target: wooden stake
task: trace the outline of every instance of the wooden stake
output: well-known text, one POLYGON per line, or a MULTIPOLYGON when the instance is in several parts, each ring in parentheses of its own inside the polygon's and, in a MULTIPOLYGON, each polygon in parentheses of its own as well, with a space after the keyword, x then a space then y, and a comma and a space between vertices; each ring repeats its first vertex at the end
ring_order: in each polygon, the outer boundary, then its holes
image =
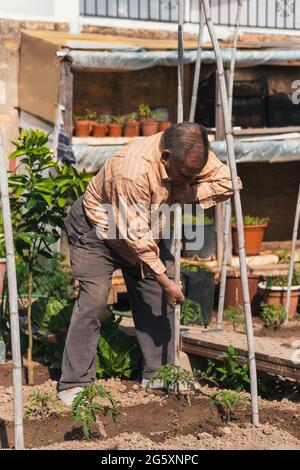
POLYGON ((290 306, 291 294, 292 281, 294 268, 295 253, 296 249, 297 236, 299 227, 300 215, 300 184, 299 187, 298 198, 297 202, 295 215, 293 231, 292 240, 291 256, 290 260, 288 278, 288 282, 286 302, 286 318, 285 322, 288 322, 288 314, 290 306))
POLYGON ((3 149, 1 134, 0 137, 0 185, 2 208, 6 253, 9 300, 10 318, 11 340, 13 363, 13 383, 14 405, 14 420, 15 442, 15 450, 22 450, 24 447, 23 420, 22 376, 22 368, 20 344, 20 335, 18 311, 18 301, 15 256, 14 248, 10 205, 8 191, 7 164, 3 149))
POLYGON ((184 118, 183 108, 184 98, 184 52, 183 37, 184 15, 184 0, 179 0, 178 3, 178 102, 177 121, 178 123, 183 122, 184 118))
MULTIPOLYGON (((224 228, 223 241, 223 256, 221 273, 220 288, 216 329, 222 329, 222 323, 224 310, 225 292, 226 288, 227 268, 229 261, 231 242, 231 215, 232 211, 231 206, 231 201, 230 199, 225 202, 224 228)), ((243 4, 243 0, 239 0, 236 18, 234 34, 230 67, 229 74, 226 75, 227 81, 229 113, 232 128, 232 115, 233 93, 236 54, 238 39, 238 34, 240 22, 241 11, 243 4)))
POLYGON ((227 146, 228 158, 232 181, 234 195, 235 211, 237 224, 239 252, 240 266, 244 304, 246 323, 249 361, 252 408, 252 420, 254 425, 259 425, 258 398, 256 365, 254 344, 253 327, 250 302, 247 272, 246 257, 244 245, 244 232, 243 219, 236 164, 234 150, 234 145, 231 122, 229 111, 227 92, 222 58, 219 43, 215 31, 211 16, 210 4, 209 0, 202 0, 205 14, 206 21, 214 50, 217 66, 218 76, 220 87, 220 93, 223 111, 224 125, 226 142, 227 146))
POLYGON ((201 0, 199 0, 200 16, 199 29, 198 46, 197 51, 197 55, 195 67, 193 86, 190 111, 189 122, 194 123, 195 119, 196 108, 197 102, 199 83, 200 79, 201 65, 201 60, 203 44, 203 40, 204 26, 205 21, 204 12, 201 0))
MULTIPOLYGON (((177 119, 178 123, 183 122, 184 89, 184 57, 183 36, 184 14, 184 0, 179 0, 178 7, 178 106, 177 119)), ((182 231, 182 209, 180 204, 176 204, 175 208, 174 219, 174 252, 175 274, 174 281, 180 286, 180 263, 182 231)), ((181 309, 179 303, 175 307, 174 341, 174 345, 175 349, 174 354, 175 364, 179 365, 180 361, 179 355, 180 351, 180 315, 181 309)))

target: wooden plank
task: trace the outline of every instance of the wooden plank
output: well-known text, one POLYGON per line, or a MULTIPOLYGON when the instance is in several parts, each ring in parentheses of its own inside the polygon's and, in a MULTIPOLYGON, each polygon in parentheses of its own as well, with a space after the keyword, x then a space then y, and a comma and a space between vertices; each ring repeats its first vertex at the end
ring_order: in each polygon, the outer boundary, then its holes
MULTIPOLYGON (((182 350, 187 353, 193 354, 209 358, 215 359, 231 345, 237 350, 240 355, 247 357, 247 344, 246 335, 233 332, 222 331, 218 332, 189 331, 182 334, 182 350)), ((269 338, 256 338, 255 339, 257 368, 263 371, 290 378, 300 380, 300 364, 296 365, 292 362, 292 356, 295 351, 292 347, 285 346, 274 340, 269 338)))

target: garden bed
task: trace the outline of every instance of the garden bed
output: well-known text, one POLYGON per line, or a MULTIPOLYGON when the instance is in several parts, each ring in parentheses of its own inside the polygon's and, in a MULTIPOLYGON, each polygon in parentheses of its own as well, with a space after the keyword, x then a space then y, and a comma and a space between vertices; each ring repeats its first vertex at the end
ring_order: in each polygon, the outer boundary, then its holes
MULTIPOLYGON (((233 414, 230 423, 225 420, 207 398, 203 396, 192 398, 190 407, 185 397, 179 400, 161 393, 148 392, 140 388, 136 382, 115 380, 99 381, 113 396, 120 415, 117 428, 110 417, 104 418, 105 430, 108 438, 95 437, 91 441, 84 440, 80 426, 72 430, 70 411, 65 409, 62 417, 52 416, 42 419, 30 418, 24 421, 26 448, 79 449, 237 449, 300 449, 300 414, 299 395, 294 402, 278 395, 274 401, 260 400, 260 414, 261 426, 256 429, 251 426, 251 407, 248 393, 242 393, 249 400, 237 408, 233 414)), ((2 448, 13 448, 13 404, 12 387, 0 387, 0 440, 2 448)), ((55 396, 56 382, 49 380, 43 384, 33 389, 55 396)), ((26 402, 33 388, 24 386, 24 397, 26 402)), ((201 390, 205 393, 211 393, 214 389, 204 386, 201 390)))

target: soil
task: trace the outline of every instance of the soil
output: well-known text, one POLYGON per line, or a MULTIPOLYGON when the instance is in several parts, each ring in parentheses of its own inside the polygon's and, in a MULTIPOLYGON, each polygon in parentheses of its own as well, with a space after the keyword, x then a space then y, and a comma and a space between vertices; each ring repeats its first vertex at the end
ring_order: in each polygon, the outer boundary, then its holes
MULTIPOLYGON (((9 361, 5 364, 0 364, 0 386, 4 387, 8 387, 12 386, 13 376, 12 372, 13 368, 12 361, 9 361)), ((44 384, 50 377, 50 373, 48 367, 43 365, 39 363, 34 363, 34 380, 36 385, 44 384)), ((23 364, 22 371, 22 379, 23 385, 28 384, 28 378, 27 367, 23 364)))
MULTIPOLYGON (((120 415, 117 428, 109 416, 103 419, 107 436, 106 440, 95 435, 93 440, 89 441, 84 440, 80 426, 72 430, 70 411, 67 407, 58 416, 56 410, 45 419, 30 418, 24 422, 26 448, 53 449, 195 449, 300 449, 300 402, 299 395, 292 401, 286 398, 270 401, 259 399, 261 425, 255 429, 251 424, 251 408, 249 394, 243 393, 247 401, 236 409, 230 422, 226 421, 205 396, 191 397, 191 407, 184 396, 179 400, 161 393, 152 393, 140 388, 137 382, 115 380, 97 381, 113 394, 120 415)), ((0 387, 0 448, 13 448, 13 400, 12 387, 0 387)), ((55 396, 56 382, 49 380, 45 383, 34 387, 35 389, 55 396)), ((24 399, 26 403, 32 391, 32 387, 24 386, 24 399)), ((210 393, 215 390, 205 386, 200 389, 202 393, 210 393)))

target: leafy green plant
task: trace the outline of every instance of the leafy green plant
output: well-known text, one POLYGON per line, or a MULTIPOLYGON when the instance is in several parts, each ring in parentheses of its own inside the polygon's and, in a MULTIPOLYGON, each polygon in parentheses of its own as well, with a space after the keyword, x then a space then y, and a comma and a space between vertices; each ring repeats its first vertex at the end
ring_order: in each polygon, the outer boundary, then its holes
POLYGON ((181 270, 184 272, 190 273, 205 272, 212 272, 212 270, 204 263, 198 262, 197 264, 193 264, 188 262, 182 262, 181 265, 181 270))
MULTIPOLYGON (((248 215, 244 215, 246 216, 243 216, 243 222, 245 226, 262 225, 269 224, 267 223, 271 220, 267 217, 261 217, 248 215)), ((234 217, 232 217, 232 224, 235 225, 236 225, 236 218, 234 217)))
POLYGON ((87 385, 77 394, 72 404, 72 425, 75 426, 80 423, 82 426, 83 433, 86 439, 90 439, 92 436, 91 426, 98 427, 100 433, 104 438, 106 435, 103 424, 98 418, 95 413, 99 412, 105 416, 111 416, 116 424, 119 413, 115 406, 115 404, 110 392, 106 391, 101 385, 87 385), (108 400, 109 404, 105 405, 95 400, 102 399, 108 400))
POLYGON ((241 305, 236 307, 232 306, 229 306, 229 308, 224 310, 224 316, 227 321, 232 325, 234 331, 236 331, 238 327, 243 327, 245 326, 244 307, 241 305))
POLYGON ((141 119, 146 120, 154 119, 153 112, 149 106, 144 104, 140 104, 138 110, 139 115, 141 119))
POLYGON ((189 325, 189 324, 203 321, 202 312, 200 304, 191 300, 192 299, 186 299, 183 304, 181 310, 181 324, 184 325, 189 325))
POLYGON ((95 121, 97 118, 97 112, 92 110, 88 108, 86 110, 85 117, 84 115, 85 119, 86 120, 95 121))
POLYGON ((110 318, 102 322, 100 335, 98 343, 97 353, 96 368, 98 378, 105 378, 118 377, 129 378, 133 376, 141 367, 142 356, 136 338, 128 335, 119 329, 119 325, 121 320, 121 317, 117 320, 110 318))
POLYGON ((112 117, 112 120, 114 124, 123 125, 124 121, 124 116, 120 116, 116 115, 112 117))
POLYGON ((207 376, 219 384, 226 388, 232 389, 238 392, 244 390, 248 390, 250 381, 249 378, 249 366, 244 357, 240 356, 234 347, 229 345, 227 351, 218 356, 216 361, 212 360, 208 360, 208 368, 206 372, 207 376))
POLYGON ((264 326, 268 328, 272 327, 275 328, 279 328, 284 322, 286 318, 286 311, 283 305, 265 304, 262 307, 261 316, 264 326))
MULTIPOLYGON (((288 277, 286 276, 279 276, 275 277, 267 277, 265 283, 265 287, 267 288, 276 287, 274 286, 281 287, 286 287, 288 284, 288 277)), ((300 273, 298 270, 294 269, 292 280, 292 286, 296 286, 300 285, 300 273)))
POLYGON ((206 225, 214 225, 214 218, 210 217, 209 218, 206 214, 203 218, 203 216, 197 216, 193 214, 187 213, 189 214, 184 214, 182 218, 182 223, 185 225, 201 225, 199 224, 206 225))
POLYGON ((14 228, 16 251, 26 264, 28 269, 28 304, 27 308, 29 340, 28 353, 29 383, 33 384, 32 353, 33 341, 32 336, 31 317, 33 286, 33 272, 37 257, 41 256, 51 259, 53 255, 53 247, 60 237, 59 228, 63 227, 63 220, 67 213, 67 206, 72 202, 71 195, 78 197, 84 192, 91 177, 85 173, 79 174, 75 168, 62 165, 54 159, 53 151, 48 148, 48 134, 39 129, 24 132, 14 144, 17 149, 11 154, 10 159, 21 158, 22 173, 9 177, 9 186, 13 219, 20 219, 18 226, 14 228))
POLYGON ((189 397, 189 393, 191 390, 191 384, 194 379, 194 374, 182 368, 178 365, 172 364, 168 364, 163 366, 157 371, 153 377, 149 382, 149 388, 153 384, 155 380, 159 380, 163 382, 164 386, 168 391, 176 396, 180 395, 181 390, 186 390, 189 403, 190 401, 189 397))
POLYGON ((276 252, 275 255, 278 256, 279 260, 279 263, 289 263, 290 259, 291 256, 289 251, 287 250, 280 250, 276 252))
POLYGON ((138 113, 136 112, 132 112, 128 114, 125 117, 126 122, 133 121, 137 121, 138 119, 138 113))
POLYGON ((33 389, 26 403, 24 410, 24 419, 36 418, 45 419, 53 416, 60 417, 66 416, 63 411, 63 406, 53 395, 45 393, 36 389, 33 389))
POLYGON ((231 420, 233 412, 236 410, 237 406, 246 402, 246 399, 237 393, 230 391, 220 391, 214 393, 210 395, 210 400, 213 405, 217 408, 220 413, 227 421, 231 420))

